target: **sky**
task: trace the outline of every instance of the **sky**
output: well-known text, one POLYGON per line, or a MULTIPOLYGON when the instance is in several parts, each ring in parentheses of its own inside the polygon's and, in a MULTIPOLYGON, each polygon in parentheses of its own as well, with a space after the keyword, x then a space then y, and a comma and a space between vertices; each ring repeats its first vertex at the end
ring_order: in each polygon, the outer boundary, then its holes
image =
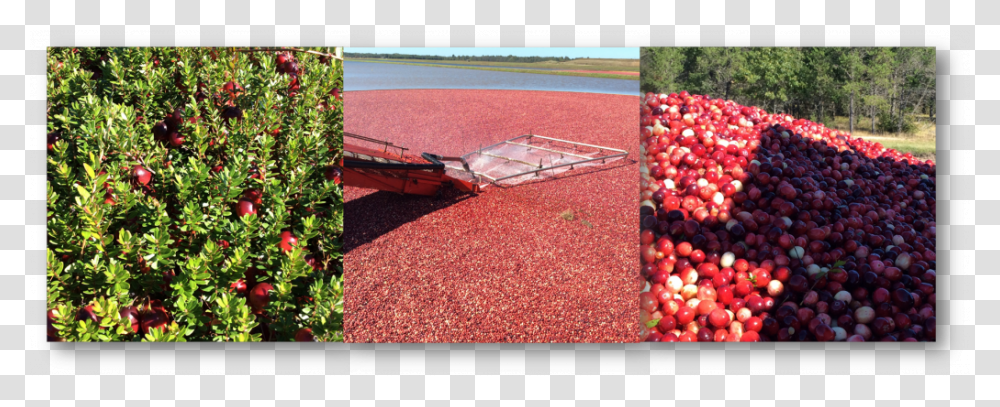
POLYGON ((396 48, 378 47, 374 48, 368 47, 346 47, 344 52, 357 53, 393 53, 417 55, 428 55, 445 56, 458 55, 469 56, 500 55, 558 57, 581 58, 585 57, 596 58, 616 58, 639 59, 639 48, 543 48, 539 47, 533 48, 503 48, 499 47, 489 48, 420 48, 414 47, 396 48))

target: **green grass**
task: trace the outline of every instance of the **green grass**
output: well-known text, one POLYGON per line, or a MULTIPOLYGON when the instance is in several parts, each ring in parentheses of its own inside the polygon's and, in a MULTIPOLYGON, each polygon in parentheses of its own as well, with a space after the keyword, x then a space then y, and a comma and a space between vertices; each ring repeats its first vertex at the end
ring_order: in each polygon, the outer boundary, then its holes
POLYGON ((936 152, 936 145, 935 140, 896 138, 885 138, 872 141, 877 141, 887 148, 894 149, 903 152, 908 152, 914 155, 918 159, 924 160, 929 159, 934 159, 936 152))
POLYGON ((435 60, 411 59, 404 58, 392 59, 376 59, 348 58, 348 60, 363 60, 372 62, 379 61, 414 62, 425 64, 435 64, 480 65, 509 68, 524 68, 528 69, 535 68, 578 70, 623 71, 634 72, 640 72, 640 67, 639 60, 617 59, 576 59, 564 62, 548 61, 533 63, 491 62, 444 60, 439 61, 435 60))
MULTIPOLYGON (((871 119, 868 117, 856 117, 854 134, 862 137, 866 136, 879 137, 898 137, 935 138, 935 123, 931 121, 927 115, 916 115, 916 128, 913 132, 901 134, 891 133, 871 133, 871 119)), ((849 118, 844 116, 837 116, 832 120, 826 119, 825 125, 829 128, 832 128, 844 131, 850 131, 849 118)))
POLYGON ((591 77, 614 79, 639 80, 639 76, 634 76, 609 73, 597 73, 554 71, 548 69, 611 71, 619 71, 638 72, 638 61, 634 68, 624 60, 590 60, 599 62, 592 64, 585 64, 570 62, 512 63, 490 62, 442 61, 438 65, 432 61, 400 59, 367 59, 347 58, 348 61, 397 64, 462 69, 468 69, 522 73, 542 74, 566 76, 591 77), (491 67, 443 65, 444 64, 471 65, 487 65, 491 67), (609 61, 624 61, 617 64, 607 63, 609 61), (545 68, 543 69, 530 69, 532 68, 545 68))
MULTIPOLYGON (((879 142, 885 147, 912 154, 919 160, 935 159, 936 149, 936 134, 935 123, 926 115, 916 115, 916 129, 910 133, 871 133, 871 119, 867 117, 856 117, 855 128, 852 135, 866 140, 879 142)), ((849 117, 837 116, 831 120, 827 119, 825 125, 829 128, 845 131, 849 131, 849 117)))

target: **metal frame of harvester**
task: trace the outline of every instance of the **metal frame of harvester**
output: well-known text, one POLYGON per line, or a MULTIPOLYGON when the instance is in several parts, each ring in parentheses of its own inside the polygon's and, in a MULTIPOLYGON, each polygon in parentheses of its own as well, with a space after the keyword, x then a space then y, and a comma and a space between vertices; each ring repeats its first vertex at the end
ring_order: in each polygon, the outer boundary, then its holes
POLYGON ((548 171, 600 161, 604 163, 628 155, 628 151, 530 134, 520 136, 485 147, 461 156, 444 156, 424 152, 418 157, 407 154, 408 149, 390 142, 344 132, 344 185, 426 196, 439 195, 444 187, 452 187, 464 192, 477 193, 490 185, 502 186, 502 181, 529 175, 537 176, 548 171), (547 166, 541 161, 537 164, 497 153, 495 150, 509 146, 526 151, 538 150, 565 160, 570 157, 579 159, 547 166), (469 163, 480 157, 488 157, 518 169, 509 169, 501 174, 492 174, 488 171, 475 171, 469 163), (581 148, 598 150, 588 155, 580 151, 581 148), (543 145, 531 144, 539 140, 543 145))

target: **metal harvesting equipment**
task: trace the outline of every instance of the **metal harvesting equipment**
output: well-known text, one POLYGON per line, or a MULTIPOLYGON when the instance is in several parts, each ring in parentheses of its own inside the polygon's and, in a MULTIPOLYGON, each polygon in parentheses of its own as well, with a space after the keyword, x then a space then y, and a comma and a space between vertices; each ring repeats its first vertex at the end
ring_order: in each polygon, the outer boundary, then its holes
POLYGON ((460 156, 445 156, 424 152, 418 156, 408 153, 408 149, 390 142, 345 132, 343 169, 345 185, 409 194, 432 196, 440 194, 444 188, 449 187, 470 193, 477 193, 491 185, 508 186, 540 178, 551 177, 576 168, 601 165, 624 158, 629 154, 623 150, 528 134, 497 143, 460 156))

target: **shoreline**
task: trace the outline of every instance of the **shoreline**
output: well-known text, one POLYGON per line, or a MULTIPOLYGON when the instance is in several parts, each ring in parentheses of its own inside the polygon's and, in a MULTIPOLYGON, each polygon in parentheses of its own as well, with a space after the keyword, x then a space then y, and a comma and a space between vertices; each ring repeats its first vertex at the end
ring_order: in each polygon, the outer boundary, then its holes
POLYGON ((609 79, 632 80, 639 81, 638 75, 628 74, 628 75, 613 73, 596 73, 599 71, 557 70, 535 70, 528 68, 488 67, 474 66, 465 66, 447 65, 428 63, 420 63, 391 60, 349 59, 348 59, 344 62, 377 63, 403 65, 420 66, 441 68, 464 69, 494 71, 535 74, 567 76, 588 77, 609 79))
POLYGON ((585 95, 606 96, 618 96, 642 98, 642 94, 631 95, 620 93, 613 93, 591 92, 567 90, 547 90, 525 89, 502 89, 480 88, 396 88, 392 89, 381 89, 345 90, 342 91, 343 94, 360 92, 382 92, 405 91, 484 91, 515 92, 532 92, 585 95))

